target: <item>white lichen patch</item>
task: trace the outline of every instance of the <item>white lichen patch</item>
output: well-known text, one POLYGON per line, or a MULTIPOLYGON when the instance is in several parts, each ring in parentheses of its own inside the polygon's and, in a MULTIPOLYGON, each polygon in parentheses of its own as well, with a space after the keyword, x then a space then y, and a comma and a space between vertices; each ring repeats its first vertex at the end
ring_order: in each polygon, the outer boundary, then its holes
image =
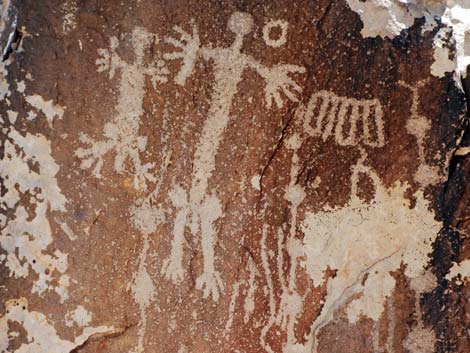
POLYGON ((8 321, 3 319, 0 319, 0 352, 3 353, 7 353, 8 345, 9 347, 9 342, 10 338, 9 331, 8 321))
POLYGON ((5 156, 0 162, 0 174, 3 179, 6 191, 1 203, 2 210, 15 210, 12 217, 2 219, 0 238, 0 245, 7 253, 5 264, 10 271, 10 275, 20 278, 27 277, 32 269, 37 275, 33 285, 33 292, 41 294, 48 290, 55 290, 63 302, 67 298, 68 276, 64 274, 67 268, 67 256, 58 250, 49 255, 47 251, 53 240, 47 213, 51 211, 65 211, 66 200, 57 184, 56 175, 60 169, 51 156, 50 142, 43 136, 39 134, 34 135, 28 133, 24 136, 12 128, 4 145, 5 156), (29 206, 19 203, 22 197, 29 197, 29 206), (53 280, 57 278, 57 284, 52 284, 53 280))
POLYGON ((445 6, 442 1, 430 0, 415 1, 413 0, 372 0, 368 1, 354 0, 346 0, 351 9, 359 14, 363 23, 363 27, 361 34, 365 37, 373 37, 380 36, 384 38, 387 37, 391 39, 400 34, 401 31, 408 28, 413 25, 415 19, 425 17, 426 23, 423 29, 429 30, 438 24, 436 21, 444 11, 445 6))
POLYGON ((7 110, 7 114, 9 122, 12 124, 14 124, 16 122, 18 115, 18 113, 14 111, 10 110, 7 110))
MULTIPOLYGON (((470 1, 466 0, 447 0, 447 7, 441 19, 443 24, 447 25, 448 27, 452 28, 452 38, 455 43, 456 55, 455 53, 456 67, 456 72, 459 76, 466 77, 467 73, 467 66, 470 65, 470 1)), ((457 80, 458 83, 461 80, 457 80)))
POLYGON ((402 263, 406 266, 405 275, 412 279, 423 275, 425 267, 429 260, 428 255, 432 250, 432 244, 441 226, 429 209, 429 205, 419 190, 415 195, 416 203, 412 209, 409 200, 405 197, 406 185, 397 184, 388 190, 384 187, 375 173, 359 163, 355 168, 352 179, 353 190, 351 200, 347 206, 314 213, 308 213, 301 227, 305 233, 304 248, 306 258, 305 267, 317 286, 324 282, 324 271, 328 268, 336 271, 336 276, 327 282, 327 294, 321 314, 314 323, 312 329, 314 335, 333 318, 336 310, 347 305, 348 318, 353 322, 363 315, 377 321, 382 314, 385 299, 390 296, 395 286, 395 281, 390 272, 398 269, 402 263), (376 188, 374 198, 370 204, 365 203, 357 196, 358 173, 364 173, 372 179, 376 188))
POLYGON ((450 281, 451 280, 460 276, 460 277, 463 281, 466 277, 470 277, 470 260, 465 260, 459 263, 454 263, 449 272, 446 276, 446 279, 450 281))
MULTIPOLYGON (((72 350, 81 345, 90 337, 94 335, 112 334, 116 332, 115 328, 106 326, 90 327, 85 327, 81 335, 77 336, 72 342, 61 338, 54 327, 43 313, 35 311, 30 311, 28 307, 28 301, 24 298, 8 300, 5 305, 6 309, 6 315, 0 319, 0 328, 8 328, 8 322, 13 322, 19 324, 26 332, 26 342, 13 352, 18 353, 52 353, 70 353, 72 350)), ((8 353, 13 351, 8 350, 8 340, 6 343, 3 336, 0 340, 1 353, 8 353)), ((0 335, 8 334, 8 329, 0 335)))
POLYGON ((109 71, 109 76, 112 80, 117 70, 121 72, 118 87, 118 101, 115 109, 116 113, 110 122, 105 123, 104 132, 105 139, 96 141, 84 134, 80 134, 80 142, 91 146, 87 148, 80 148, 75 151, 76 156, 82 159, 81 169, 93 168, 93 176, 100 178, 105 156, 113 150, 115 154, 114 161, 114 170, 120 174, 130 174, 134 176, 134 187, 138 190, 146 190, 148 181, 154 182, 155 178, 151 171, 154 167, 154 163, 142 163, 140 154, 146 150, 147 144, 147 137, 139 135, 141 117, 144 113, 142 105, 145 93, 145 85, 146 77, 149 76, 154 87, 159 83, 166 82, 166 76, 168 72, 162 60, 158 60, 154 63, 147 65, 145 61, 146 52, 153 43, 158 40, 155 35, 140 27, 136 27, 133 31, 130 39, 133 46, 135 59, 132 63, 127 63, 116 52, 119 42, 118 38, 111 36, 110 49, 99 49, 98 51, 101 57, 97 60, 98 72, 109 71), (130 170, 126 165, 128 161, 134 169, 130 170))
POLYGON ((80 327, 85 327, 91 322, 92 316, 82 305, 79 305, 74 311, 70 312, 66 315, 65 322, 65 324, 69 327, 74 326, 72 325, 76 324, 80 327))
POLYGON ((441 28, 435 36, 433 44, 434 52, 433 54, 434 60, 433 64, 431 66, 431 75, 438 77, 444 77, 446 73, 453 72, 456 68, 456 56, 451 55, 452 44, 455 44, 452 38, 452 29, 445 27, 446 28, 441 28))
POLYGON ((392 39, 400 34, 402 30, 407 29, 413 25, 416 19, 424 17, 425 23, 422 30, 427 31, 436 27, 440 22, 444 27, 439 30, 434 39, 434 62, 431 66, 431 74, 438 77, 442 77, 448 72, 455 71, 457 83, 461 88, 460 77, 467 77, 467 67, 470 63, 470 2, 466 0, 449 0, 445 1, 433 0, 372 0, 368 1, 354 0, 347 0, 348 5, 353 11, 358 13, 363 23, 363 28, 361 32, 363 37, 379 37, 392 39))
POLYGON ((55 105, 52 100, 47 101, 41 96, 37 94, 25 97, 25 100, 33 107, 44 114, 49 124, 53 124, 52 123, 55 117, 61 119, 64 113, 64 108, 59 105, 55 105))
POLYGON ((50 143, 43 135, 37 134, 35 135, 28 133, 24 136, 20 134, 17 130, 11 129, 8 135, 8 139, 5 143, 4 148, 6 157, 0 161, 0 171, 4 179, 4 186, 8 190, 2 201, 8 208, 13 208, 19 200, 20 194, 24 194, 28 192, 35 196, 36 201, 48 203, 53 210, 57 210, 64 211, 66 200, 62 194, 55 177, 59 170, 59 167, 51 156, 51 148, 50 143))

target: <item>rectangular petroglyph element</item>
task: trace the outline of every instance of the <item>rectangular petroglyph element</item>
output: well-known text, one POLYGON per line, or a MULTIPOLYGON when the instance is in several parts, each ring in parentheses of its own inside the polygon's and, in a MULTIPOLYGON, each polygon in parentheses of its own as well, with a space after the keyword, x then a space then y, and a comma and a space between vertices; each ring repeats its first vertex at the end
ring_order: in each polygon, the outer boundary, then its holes
POLYGON ((352 98, 338 96, 331 92, 322 90, 312 95, 304 112, 304 129, 309 135, 321 137, 324 142, 332 136, 338 145, 347 146, 363 145, 373 147, 382 147, 385 143, 383 112, 382 105, 378 99, 363 100, 359 100, 352 98))

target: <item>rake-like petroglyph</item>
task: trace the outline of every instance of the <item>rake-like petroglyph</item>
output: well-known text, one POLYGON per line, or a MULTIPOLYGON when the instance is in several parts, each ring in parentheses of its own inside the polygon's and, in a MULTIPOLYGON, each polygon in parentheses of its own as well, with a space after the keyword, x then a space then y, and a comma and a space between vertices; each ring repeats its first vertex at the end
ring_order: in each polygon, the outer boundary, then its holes
POLYGON ((382 105, 378 99, 362 100, 346 97, 342 97, 328 91, 322 90, 312 95, 305 110, 304 121, 304 129, 309 135, 321 137, 325 142, 328 138, 333 137, 337 144, 344 146, 352 146, 361 144, 366 146, 375 147, 382 147, 385 143, 383 115, 382 105))
MULTIPOLYGON (((231 15, 227 26, 236 36, 232 45, 226 48, 220 47, 207 47, 201 46, 197 28, 194 24, 191 35, 177 26, 174 30, 180 34, 180 40, 169 38, 167 42, 182 50, 165 54, 164 59, 180 59, 184 62, 174 81, 182 86, 194 70, 195 64, 198 59, 210 60, 214 61, 214 73, 215 81, 208 116, 204 123, 194 157, 194 165, 191 188, 189 192, 189 201, 190 215, 182 208, 179 221, 187 223, 188 219, 181 219, 191 217, 190 228, 193 235, 201 234, 201 242, 204 259, 204 270, 196 283, 197 288, 203 290, 205 298, 211 295, 216 302, 219 297, 219 293, 223 288, 223 284, 219 274, 215 269, 214 260, 214 249, 216 232, 215 223, 222 215, 222 206, 214 190, 209 189, 209 180, 215 168, 215 158, 224 132, 230 120, 229 114, 238 84, 242 78, 242 73, 247 69, 255 70, 266 82, 265 93, 266 104, 269 109, 274 101, 278 107, 283 107, 282 92, 289 100, 298 101, 294 92, 300 92, 301 88, 288 74, 304 72, 304 68, 300 66, 287 64, 281 64, 271 67, 264 66, 252 57, 241 52, 244 37, 252 31, 253 21, 251 15, 237 12, 231 15)), ((180 278, 181 268, 181 258, 170 257, 166 264, 166 268, 170 271, 175 271, 175 274, 168 274, 167 277, 180 278)), ((179 226, 174 241, 174 247, 180 247, 181 231, 179 226)))
POLYGON ((165 68, 163 60, 159 60, 149 65, 145 64, 145 52, 158 38, 143 28, 137 27, 132 31, 131 40, 134 49, 135 59, 133 63, 127 63, 116 52, 119 42, 117 37, 111 37, 110 44, 110 49, 99 49, 100 57, 97 61, 99 72, 108 71, 111 80, 119 69, 121 74, 118 86, 119 92, 115 115, 111 122, 106 123, 104 127, 104 140, 96 141, 82 133, 80 137, 81 142, 90 145, 90 147, 77 149, 75 153, 82 160, 81 169, 93 168, 93 174, 99 178, 103 166, 105 155, 114 151, 115 155, 114 162, 114 171, 120 174, 128 173, 134 175, 134 187, 139 190, 147 190, 147 181, 155 181, 155 176, 149 171, 154 167, 154 163, 142 163, 139 153, 146 150, 147 138, 139 135, 140 119, 144 112, 142 105, 145 92, 145 80, 148 75, 154 87, 159 83, 167 82, 166 75, 169 71, 165 68), (129 160, 134 170, 128 170, 125 163, 129 160))

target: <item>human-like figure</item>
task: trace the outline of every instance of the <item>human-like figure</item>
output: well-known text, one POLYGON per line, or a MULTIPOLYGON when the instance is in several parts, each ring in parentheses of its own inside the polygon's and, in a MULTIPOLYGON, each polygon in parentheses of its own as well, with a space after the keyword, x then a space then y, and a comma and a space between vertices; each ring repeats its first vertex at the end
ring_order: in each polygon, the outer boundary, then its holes
POLYGON ((119 69, 121 75, 118 85, 118 102, 116 106, 116 114, 111 121, 106 123, 104 127, 105 140, 95 141, 83 133, 80 137, 81 142, 91 146, 87 148, 79 148, 75 154, 82 159, 81 168, 86 169, 93 167, 93 173, 96 177, 100 177, 105 155, 114 150, 115 154, 114 169, 118 174, 132 173, 134 177, 134 187, 138 190, 147 190, 147 181, 155 181, 155 176, 149 171, 154 167, 153 163, 141 163, 140 152, 145 151, 147 140, 146 136, 139 136, 140 119, 144 112, 142 107, 145 90, 145 80, 148 75, 154 86, 158 83, 166 82, 166 75, 168 71, 164 66, 163 60, 149 64, 145 64, 145 53, 156 39, 156 37, 143 28, 138 27, 133 30, 131 38, 134 51, 135 59, 132 63, 128 63, 119 56, 116 51, 119 43, 117 37, 111 37, 110 49, 98 49, 101 56, 97 61, 98 67, 98 72, 109 71, 109 76, 111 80, 119 69), (129 160, 134 170, 127 170, 126 164, 129 160))
MULTIPOLYGON (((251 69, 260 75, 266 82, 265 97, 267 108, 271 108, 273 100, 279 108, 283 106, 282 93, 290 100, 297 101, 295 92, 300 93, 302 88, 288 75, 292 73, 302 73, 306 70, 301 66, 286 64, 281 64, 269 67, 263 65, 250 56, 241 52, 244 37, 251 32, 253 25, 253 20, 250 14, 237 12, 229 18, 228 27, 235 35, 235 39, 231 47, 207 47, 201 46, 197 28, 193 25, 191 34, 178 27, 174 30, 180 34, 180 39, 168 38, 167 42, 182 50, 165 54, 164 59, 179 59, 183 61, 182 66, 175 79, 176 84, 184 85, 188 77, 193 73, 196 61, 200 59, 214 62, 214 84, 208 116, 203 126, 199 141, 195 150, 191 188, 189 192, 190 228, 193 236, 201 235, 201 242, 204 259, 204 272, 196 281, 197 288, 204 291, 204 297, 211 295, 216 302, 219 296, 219 291, 223 290, 223 284, 219 274, 215 269, 214 260, 214 250, 216 233, 214 224, 222 215, 222 206, 214 191, 209 188, 209 180, 215 168, 215 158, 224 132, 230 120, 230 109, 243 73, 247 69, 251 69)), ((181 257, 176 256, 176 251, 174 246, 169 258, 165 263, 168 270, 178 268, 181 274, 181 257)), ((176 239, 176 233, 173 245, 181 244, 181 239, 176 239)), ((171 273, 167 273, 167 278, 175 278, 171 273)))

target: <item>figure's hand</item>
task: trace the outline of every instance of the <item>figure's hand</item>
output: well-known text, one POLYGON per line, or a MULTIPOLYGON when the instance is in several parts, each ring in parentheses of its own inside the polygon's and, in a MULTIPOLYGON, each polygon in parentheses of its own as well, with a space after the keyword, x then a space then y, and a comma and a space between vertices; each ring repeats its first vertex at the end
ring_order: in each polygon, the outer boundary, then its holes
POLYGON ((184 279, 184 271, 181 262, 181 258, 178 257, 178 254, 172 252, 168 258, 163 262, 163 266, 161 272, 166 279, 170 280, 175 283, 181 283, 184 279))
POLYGON ((302 89, 289 75, 291 73, 305 73, 305 68, 295 65, 283 64, 281 65, 277 65, 271 68, 262 67, 258 69, 259 74, 266 80, 265 94, 265 98, 268 109, 270 110, 273 99, 279 109, 283 106, 283 101, 280 94, 281 92, 292 101, 297 102, 298 100, 295 93, 301 93, 302 89))
POLYGON ((112 148, 112 144, 108 141, 95 141, 85 134, 81 133, 79 137, 80 142, 91 146, 87 148, 79 148, 75 151, 74 155, 83 160, 82 161, 80 167, 82 169, 89 169, 94 166, 92 173, 95 177, 100 178, 101 176, 101 170, 103 166, 104 162, 103 158, 106 153, 112 148))
POLYGON ((165 83, 169 80, 167 80, 167 75, 170 73, 168 69, 165 65, 165 61, 160 59, 155 62, 155 64, 147 68, 146 73, 150 76, 152 85, 156 90, 157 87, 157 83, 165 83))
POLYGON ((194 68, 200 46, 200 41, 198 31, 196 26, 192 23, 192 34, 185 31, 179 26, 175 26, 174 30, 180 34, 180 40, 172 37, 166 39, 165 42, 181 49, 180 51, 169 53, 165 53, 163 57, 168 60, 183 59, 183 64, 175 79, 176 84, 184 85, 186 80, 191 74, 194 68))

